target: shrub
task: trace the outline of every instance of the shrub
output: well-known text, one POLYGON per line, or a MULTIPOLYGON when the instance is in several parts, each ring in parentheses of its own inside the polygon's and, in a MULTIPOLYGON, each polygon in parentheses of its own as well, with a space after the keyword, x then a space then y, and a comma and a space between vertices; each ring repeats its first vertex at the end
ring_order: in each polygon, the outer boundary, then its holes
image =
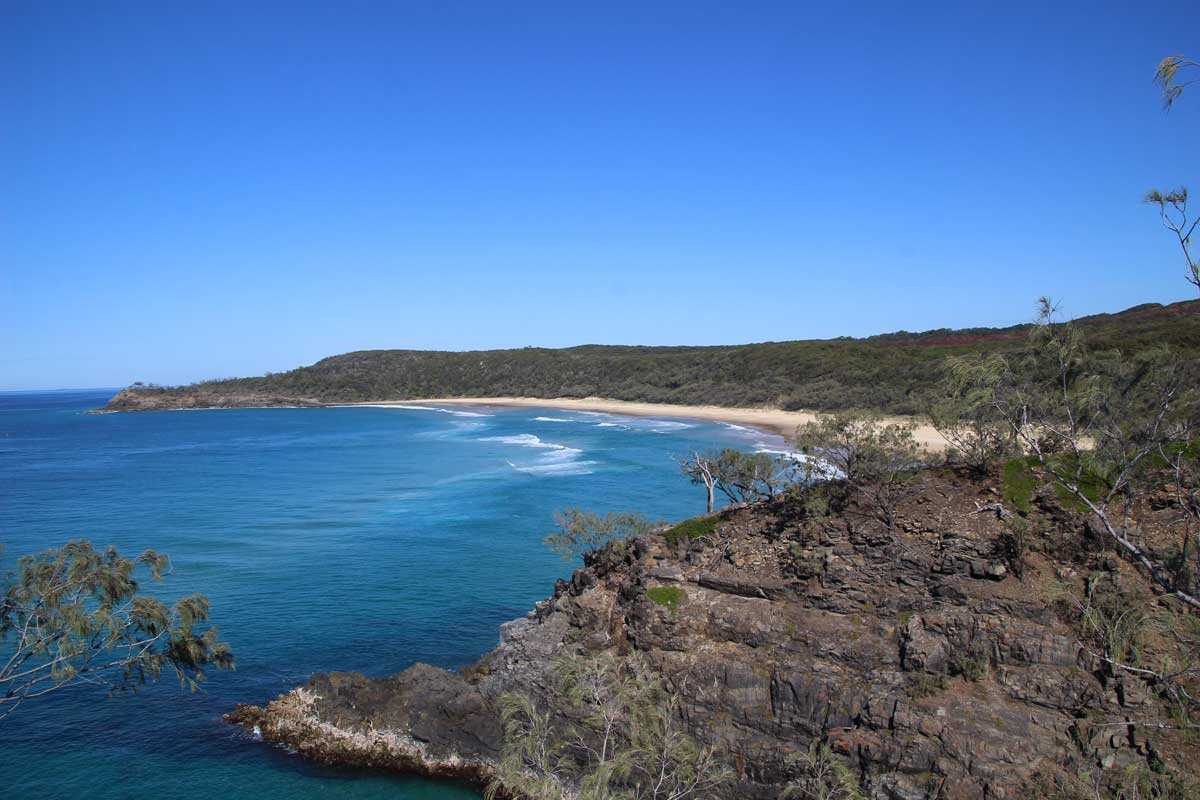
POLYGON ((1033 526, 1028 519, 1017 516, 1011 516, 1005 522, 1005 529, 1001 534, 997 543, 998 555, 1004 559, 1018 580, 1023 578, 1026 564, 1025 558, 1030 548, 1030 544, 1033 537, 1033 526))
POLYGON ((951 672, 970 682, 977 682, 987 675, 988 662, 978 655, 968 654, 959 654, 951 660, 951 672))
POLYGON ((718 762, 714 748, 697 741, 684 727, 678 694, 670 692, 650 663, 635 653, 621 660, 609 652, 594 656, 566 655, 555 662, 554 709, 543 709, 527 696, 513 692, 502 695, 499 702, 504 734, 501 756, 485 796, 491 800, 503 797, 521 797, 530 800, 561 800, 565 797, 598 798, 642 798, 646 800, 698 800, 722 795, 722 788, 731 782, 733 773, 718 762))
POLYGON ((799 773, 785 788, 782 796, 791 800, 864 800, 857 776, 845 762, 836 756, 828 745, 819 741, 814 741, 806 752, 800 753, 791 759, 791 766, 799 773))
POLYGON ((1141 665, 1144 642, 1149 616, 1145 605, 1132 594, 1126 591, 1111 577, 1101 574, 1094 574, 1088 577, 1086 599, 1080 611, 1079 625, 1081 638, 1086 642, 1094 644, 1106 665, 1106 671, 1115 676, 1122 667, 1137 667, 1141 665))
POLYGON ((991 465, 1015 449, 1014 433, 997 415, 991 406, 987 394, 972 383, 973 371, 981 359, 981 355, 952 357, 947 361, 944 377, 937 389, 941 396, 932 402, 928 410, 930 421, 948 443, 947 460, 965 463, 979 476, 987 475, 991 465))
MULTIPOLYGON (((809 479, 830 477, 830 467, 843 481, 841 487, 857 493, 861 507, 890 530, 894 527, 896 511, 900 502, 914 491, 914 473, 922 465, 923 449, 914 438, 915 425, 888 423, 877 416, 866 414, 839 414, 835 415, 819 415, 816 420, 799 427, 796 433, 796 444, 807 458, 804 466, 809 479)), ((849 497, 848 492, 841 500, 844 506, 849 497)))
POLYGON ((663 535, 667 542, 674 546, 682 542, 688 542, 704 538, 713 534, 719 521, 718 517, 699 517, 683 521, 664 531, 663 535))
POLYGON ((555 513, 556 531, 543 539, 543 544, 561 555, 564 561, 568 561, 589 551, 601 548, 610 541, 617 539, 625 539, 649 532, 656 525, 638 513, 612 513, 602 516, 594 512, 571 508, 555 513))
POLYGON ((914 698, 921 698, 935 695, 945 690, 947 686, 947 679, 945 673, 927 673, 923 672, 914 675, 909 691, 910 696, 914 698))

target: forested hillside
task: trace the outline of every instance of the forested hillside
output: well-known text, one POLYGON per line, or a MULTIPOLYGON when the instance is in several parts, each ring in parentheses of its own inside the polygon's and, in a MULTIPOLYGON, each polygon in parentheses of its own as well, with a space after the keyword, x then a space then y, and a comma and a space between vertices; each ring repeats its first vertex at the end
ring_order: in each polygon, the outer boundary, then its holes
MULTIPOLYGON (((115 396, 108 410, 149 410, 159 408, 352 402, 451 397, 602 397, 629 401, 816 409, 862 408, 901 414, 920 412, 925 390, 935 382, 947 357, 964 353, 1018 350, 1026 346, 1027 325, 1001 329, 989 328, 890 333, 863 339, 848 338, 702 347, 653 347, 588 345, 562 349, 533 348, 459 352, 369 349, 330 357, 306 367, 259 377, 205 381, 186 387, 135 386, 115 396)), ((1200 357, 1200 300, 1165 305, 1151 304, 1076 320, 1094 350, 1119 349, 1130 352, 1167 344, 1190 356, 1200 357)))

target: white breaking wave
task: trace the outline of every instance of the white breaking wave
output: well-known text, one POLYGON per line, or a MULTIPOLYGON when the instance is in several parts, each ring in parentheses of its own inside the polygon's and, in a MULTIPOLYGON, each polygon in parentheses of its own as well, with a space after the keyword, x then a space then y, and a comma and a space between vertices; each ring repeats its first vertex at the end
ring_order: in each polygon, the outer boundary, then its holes
POLYGON ((586 468, 595 465, 596 461, 587 461, 579 460, 583 450, 565 445, 544 441, 534 434, 525 433, 505 436, 481 437, 478 441, 504 443, 544 451, 540 453, 535 464, 516 464, 510 461, 508 463, 514 470, 531 474, 556 475, 569 475, 590 474, 591 470, 586 468))
POLYGON ((546 422, 565 423, 576 422, 576 420, 571 419, 540 416, 533 418, 533 421, 546 422))
POLYGON ((695 424, 667 420, 647 419, 646 423, 654 428, 674 430, 680 430, 695 427, 695 424))
POLYGON ((783 456, 799 462, 806 462, 808 459, 806 455, 801 452, 783 449, 776 449, 766 443, 761 442, 754 444, 755 450, 753 452, 783 456))
POLYGON ((668 434, 696 427, 695 424, 667 420, 653 419, 644 419, 629 423, 631 428, 637 429, 640 428, 654 433, 663 434, 668 434))
POLYGON ((542 441, 539 437, 533 434, 525 433, 513 435, 485 437, 480 438, 479 441, 498 442, 534 448, 559 449, 572 449, 562 445, 542 441))
POLYGON ((436 407, 430 407, 414 405, 376 404, 355 404, 342 407, 355 407, 380 408, 398 410, 431 411, 438 412, 460 417, 486 417, 495 416, 492 414, 466 411, 436 407))
POLYGON ((816 477, 830 480, 843 478, 844 474, 839 470, 821 459, 810 457, 801 452, 774 448, 767 444, 760 442, 755 445, 755 452, 780 456, 790 460, 798 466, 811 463, 813 467, 813 473, 816 477))
POLYGON ((588 467, 595 465, 595 461, 587 460, 583 461, 571 461, 544 463, 529 465, 517 465, 509 462, 511 467, 516 471, 536 475, 584 475, 593 473, 588 467))

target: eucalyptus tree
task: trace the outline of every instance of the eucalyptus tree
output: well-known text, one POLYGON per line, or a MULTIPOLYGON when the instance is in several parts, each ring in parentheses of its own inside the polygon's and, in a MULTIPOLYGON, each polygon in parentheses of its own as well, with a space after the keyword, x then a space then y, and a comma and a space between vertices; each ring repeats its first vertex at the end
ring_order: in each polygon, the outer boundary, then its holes
POLYGON ((711 513, 714 508, 716 493, 720 491, 732 504, 742 504, 762 500, 775 499, 788 481, 789 466, 786 462, 768 453, 748 453, 732 448, 726 448, 719 451, 704 451, 692 450, 685 456, 675 458, 682 472, 693 484, 702 485, 706 488, 706 512, 711 513))
POLYGON ((728 447, 720 453, 716 461, 717 487, 732 503, 739 504, 776 498, 786 482, 789 465, 781 459, 769 453, 748 453, 728 447))
POLYGON ((693 485, 704 485, 706 492, 706 513, 711 513, 714 508, 716 487, 718 478, 717 465, 720 457, 718 453, 695 450, 691 450, 687 455, 675 458, 683 474, 690 479, 693 485))

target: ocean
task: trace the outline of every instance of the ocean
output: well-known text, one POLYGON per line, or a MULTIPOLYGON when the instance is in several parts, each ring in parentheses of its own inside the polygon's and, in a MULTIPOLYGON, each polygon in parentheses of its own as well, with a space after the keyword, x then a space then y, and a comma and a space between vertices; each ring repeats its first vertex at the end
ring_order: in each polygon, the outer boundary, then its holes
POLYGON ((539 409, 476 407, 252 409, 89 415, 81 412, 103 405, 114 390, 0 393, 0 571, 8 572, 17 557, 83 537, 131 556, 149 547, 172 556, 173 572, 149 590, 166 599, 201 592, 211 600, 213 620, 237 656, 237 671, 212 673, 203 693, 186 693, 171 676, 132 695, 110 697, 104 686, 78 685, 24 704, 0 724, 0 788, 11 798, 132 798, 156 795, 182 800, 223 797, 442 800, 478 797, 465 787, 380 773, 321 768, 281 749, 254 741, 221 719, 237 702, 264 702, 320 671, 351 670, 377 675, 396 673, 419 661, 455 669, 470 663, 497 644, 499 623, 522 615, 576 567, 541 545, 556 509, 575 506, 603 512, 632 510, 673 520, 704 512, 704 488, 691 486, 670 457, 693 447, 780 448, 779 437, 721 423, 539 409))

